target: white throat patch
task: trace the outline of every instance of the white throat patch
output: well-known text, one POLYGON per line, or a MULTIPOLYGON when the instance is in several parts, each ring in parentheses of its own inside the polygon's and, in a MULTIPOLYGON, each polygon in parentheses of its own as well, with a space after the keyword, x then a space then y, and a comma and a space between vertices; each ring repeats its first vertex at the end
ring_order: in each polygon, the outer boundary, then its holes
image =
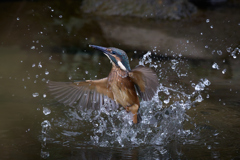
POLYGON ((117 62, 119 66, 122 70, 126 71, 126 70, 125 66, 120 62, 122 61, 117 61, 117 62))

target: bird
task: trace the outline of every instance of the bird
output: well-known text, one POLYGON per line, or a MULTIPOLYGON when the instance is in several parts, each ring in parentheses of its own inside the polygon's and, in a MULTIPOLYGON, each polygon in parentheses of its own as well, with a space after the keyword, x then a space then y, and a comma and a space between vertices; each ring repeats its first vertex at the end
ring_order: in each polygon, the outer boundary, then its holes
POLYGON ((90 45, 88 46, 101 51, 109 58, 112 65, 112 67, 108 77, 96 80, 89 80, 70 82, 61 82, 49 81, 48 86, 50 93, 61 103, 67 105, 76 107, 80 110, 87 110, 89 109, 98 110, 104 107, 109 110, 115 110, 119 108, 119 106, 125 108, 126 111, 132 113, 132 120, 134 124, 141 122, 142 119, 139 113, 140 104, 140 100, 148 101, 152 99, 155 94, 157 90, 158 84, 158 78, 156 73, 151 69, 142 65, 138 65, 133 69, 130 68, 129 60, 127 54, 122 50, 117 48, 111 47, 105 47, 94 45, 90 45))

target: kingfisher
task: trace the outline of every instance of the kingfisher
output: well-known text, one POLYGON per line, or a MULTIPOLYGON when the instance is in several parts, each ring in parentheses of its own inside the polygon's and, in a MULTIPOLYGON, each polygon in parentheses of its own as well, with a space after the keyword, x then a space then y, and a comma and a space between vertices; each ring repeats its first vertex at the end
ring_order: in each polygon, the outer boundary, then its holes
POLYGON ((105 106, 109 110, 113 110, 119 108, 119 106, 124 107, 127 112, 131 112, 132 114, 133 123, 138 123, 141 121, 141 117, 138 111, 140 107, 140 99, 147 101, 151 100, 157 90, 158 84, 158 79, 156 73, 149 68, 142 65, 137 66, 131 70, 128 57, 126 53, 122 50, 117 48, 111 47, 105 47, 93 45, 88 46, 101 51, 111 60, 112 68, 108 76, 108 77, 96 80, 90 80, 71 82, 59 82, 49 81, 48 86, 51 93, 58 101, 66 105, 73 106, 80 110, 89 109, 98 110, 105 106))

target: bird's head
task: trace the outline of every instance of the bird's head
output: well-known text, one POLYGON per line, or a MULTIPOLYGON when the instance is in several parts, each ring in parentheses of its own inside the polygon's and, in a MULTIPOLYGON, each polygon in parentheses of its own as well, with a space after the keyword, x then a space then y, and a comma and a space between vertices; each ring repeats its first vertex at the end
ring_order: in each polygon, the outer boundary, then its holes
POLYGON ((88 45, 91 47, 99 50, 103 52, 110 60, 112 64, 120 68, 125 71, 129 71, 131 70, 130 67, 128 57, 126 53, 122 50, 117 48, 111 47, 108 48, 94 45, 88 45))

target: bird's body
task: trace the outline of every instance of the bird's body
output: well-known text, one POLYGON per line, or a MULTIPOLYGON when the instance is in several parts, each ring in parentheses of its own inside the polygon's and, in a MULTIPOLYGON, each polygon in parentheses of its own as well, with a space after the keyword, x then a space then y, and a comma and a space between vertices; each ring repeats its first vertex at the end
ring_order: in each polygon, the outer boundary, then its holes
MULTIPOLYGON (((137 93, 135 89, 135 85, 131 80, 127 72, 120 69, 115 66, 113 66, 111 71, 108 77, 109 90, 113 93, 113 97, 116 102, 122 106, 128 111, 132 106, 136 106, 134 110, 132 110, 133 115, 135 115, 134 119, 133 117, 133 122, 136 123, 137 123, 137 114, 139 106, 139 99, 137 95, 137 93)), ((139 120, 141 119, 139 115, 139 120)))
POLYGON ((138 104, 139 106, 139 99, 136 93, 134 86, 134 84, 127 75, 128 74, 124 71, 115 67, 113 67, 108 77, 109 87, 110 90, 112 91, 114 99, 125 108, 128 106, 130 106, 133 104, 138 104))
POLYGON ((97 46, 91 45, 91 47, 101 50, 110 60, 112 64, 112 68, 110 73, 109 73, 108 77, 98 80, 89 80, 78 82, 55 82, 49 81, 49 88, 53 95, 61 102, 65 104, 71 105, 75 104, 79 109, 86 108, 98 109, 104 106, 108 105, 109 108, 114 109, 118 108, 118 104, 119 105, 123 106, 127 112, 132 112, 133 116, 133 122, 138 123, 141 119, 140 115, 138 114, 138 110, 140 106, 138 94, 144 100, 150 100, 156 92, 158 83, 156 74, 150 69, 143 66, 138 66, 131 70, 129 63, 128 58, 125 52, 119 49, 115 48, 108 48, 97 46))

